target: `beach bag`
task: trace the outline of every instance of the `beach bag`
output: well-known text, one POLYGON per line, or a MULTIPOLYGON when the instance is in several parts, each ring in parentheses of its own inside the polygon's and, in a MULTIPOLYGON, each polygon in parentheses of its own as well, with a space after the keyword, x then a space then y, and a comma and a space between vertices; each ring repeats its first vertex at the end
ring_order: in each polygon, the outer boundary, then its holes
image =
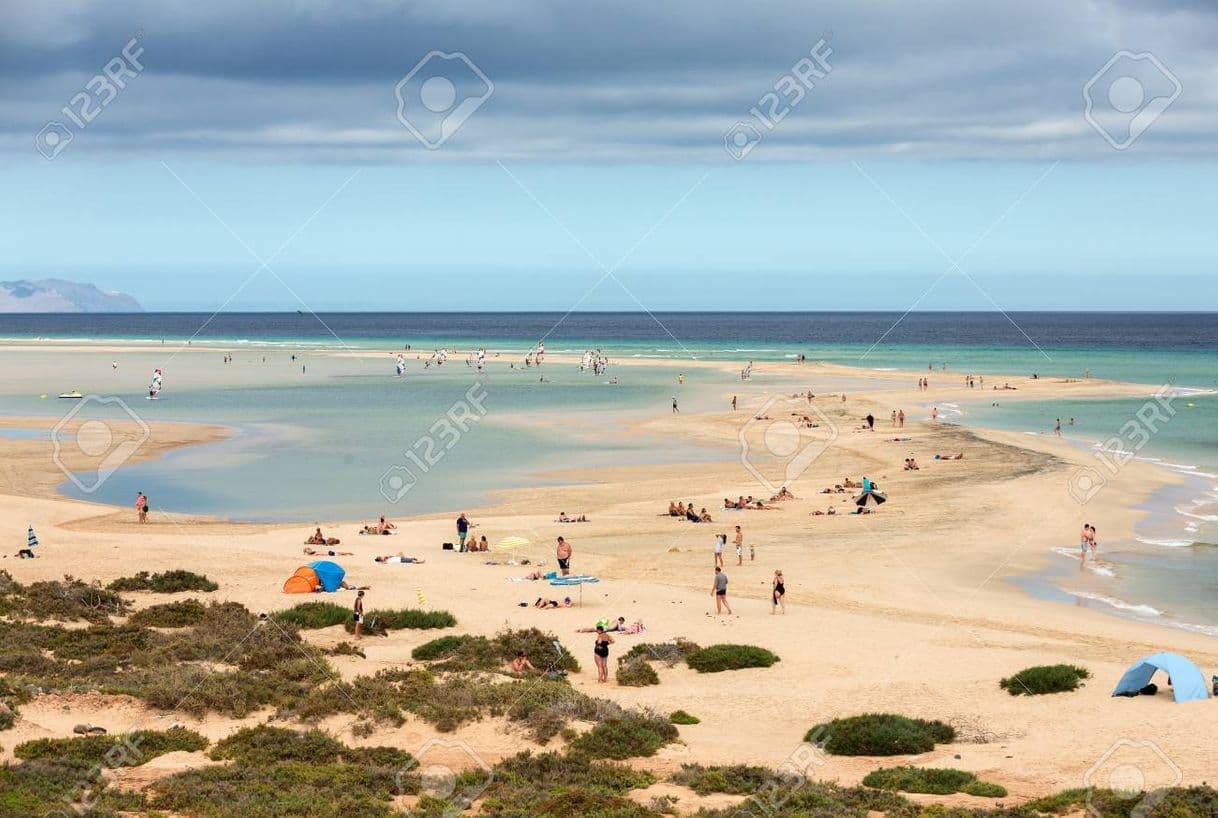
POLYGON ((442 550, 449 551, 454 550, 454 544, 451 542, 444 542, 442 545, 442 550))
POLYGON ((1139 694, 1151 696, 1156 695, 1158 691, 1158 686, 1154 683, 1150 683, 1139 690, 1139 694))

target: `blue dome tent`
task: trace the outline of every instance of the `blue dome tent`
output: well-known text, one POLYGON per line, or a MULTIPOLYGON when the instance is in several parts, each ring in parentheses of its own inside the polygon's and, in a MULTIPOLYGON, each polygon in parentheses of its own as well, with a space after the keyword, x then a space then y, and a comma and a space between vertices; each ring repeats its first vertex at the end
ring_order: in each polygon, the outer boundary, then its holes
POLYGON ((1170 678, 1176 702, 1181 702, 1208 698, 1209 694, 1204 677, 1196 665, 1188 659, 1178 654, 1162 652, 1145 657, 1133 665, 1122 677, 1113 692, 1113 696, 1135 694, 1148 684, 1156 671, 1163 670, 1170 678))
POLYGON ((315 561, 308 564, 315 571, 325 592, 333 592, 339 589, 345 575, 345 570, 336 563, 329 561, 315 561))

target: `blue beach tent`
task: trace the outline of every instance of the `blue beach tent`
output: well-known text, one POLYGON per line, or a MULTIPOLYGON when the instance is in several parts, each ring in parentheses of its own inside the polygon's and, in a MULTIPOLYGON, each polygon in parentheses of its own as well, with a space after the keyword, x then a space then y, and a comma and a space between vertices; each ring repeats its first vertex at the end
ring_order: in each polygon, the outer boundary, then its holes
POLYGON ((345 570, 336 563, 329 561, 315 561, 308 564, 315 571, 322 586, 326 592, 333 592, 339 589, 345 575, 345 570))
POLYGON ((1161 670, 1169 675, 1176 702, 1206 699, 1209 695, 1204 677, 1196 665, 1188 659, 1178 654, 1162 652, 1145 657, 1133 665, 1122 677, 1113 692, 1113 696, 1126 695, 1130 693, 1136 693, 1148 684, 1156 671, 1161 670))

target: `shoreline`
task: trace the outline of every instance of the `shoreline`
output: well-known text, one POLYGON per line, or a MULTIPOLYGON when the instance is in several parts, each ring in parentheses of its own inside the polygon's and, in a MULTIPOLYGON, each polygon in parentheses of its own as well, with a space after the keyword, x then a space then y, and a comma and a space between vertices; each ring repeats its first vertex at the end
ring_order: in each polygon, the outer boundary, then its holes
MULTIPOLYGON (((453 537, 450 511, 398 517, 397 537, 356 537, 351 520, 321 524, 357 555, 342 560, 353 582, 372 585, 373 605, 415 607, 418 593, 457 616, 462 632, 489 634, 506 627, 537 627, 554 633, 583 657, 586 646, 572 631, 598 618, 621 615, 647 623, 646 641, 739 642, 773 648, 783 660, 767 671, 726 674, 710 680, 684 668, 661 670, 662 684, 646 689, 594 685, 589 667, 571 677, 575 687, 626 704, 692 710, 704 720, 648 764, 670 770, 685 762, 781 764, 809 726, 840 715, 884 709, 958 724, 970 738, 919 759, 921 765, 962 767, 1008 786, 1015 802, 1075 785, 1114 740, 1153 729, 1168 756, 1190 760, 1185 777, 1199 782, 1218 773, 1218 762, 1192 759, 1189 749, 1218 727, 1210 709, 1160 704, 1136 710, 1107 692, 1128 663, 1160 649, 1180 650, 1206 668, 1218 667, 1218 651, 1212 638, 1037 599, 1005 578, 1036 570, 1054 558, 1052 547, 1075 543, 1080 508, 1066 493, 1067 478, 1087 457, 1065 440, 910 418, 903 430, 890 431, 886 407, 957 400, 968 388, 941 385, 928 396, 894 386, 842 397, 792 398, 802 384, 847 374, 824 367, 765 364, 750 382, 726 381, 720 396, 741 395, 741 409, 673 415, 662 409, 624 421, 620 432, 691 441, 736 453, 742 434, 757 443, 766 433, 748 420, 761 411, 778 420, 815 408, 834 433, 821 454, 789 483, 798 498, 770 511, 724 512, 722 496, 764 492, 739 460, 556 469, 562 484, 501 489, 470 516, 492 542, 519 535, 534 543, 521 555, 552 567, 554 536, 565 535, 575 544, 575 570, 600 576, 574 611, 538 611, 529 604, 537 595, 563 593, 545 584, 511 581, 528 569, 438 548, 453 537), (1085 663, 1096 679, 1072 695, 1028 701, 999 690, 997 680, 1031 664, 1085 663), (711 537, 739 523, 757 558, 727 564, 737 616, 717 618, 707 613, 711 537), (891 498, 877 515, 849 515, 850 495, 820 493, 846 475, 871 475, 891 498), (708 507, 716 522, 698 526, 663 514, 669 500, 679 497, 708 507), (787 616, 769 616, 769 578, 776 567, 787 575, 787 616), (401 550, 427 559, 421 566, 377 567, 370 556, 401 550), (881 416, 878 432, 859 431, 859 417, 869 411, 881 416), (558 511, 589 515, 588 524, 556 524, 558 511), (903 472, 900 460, 916 451, 922 470, 903 472), (932 453, 958 451, 964 460, 932 460, 932 453), (740 725, 762 723, 768 731, 740 731, 740 725), (812 516, 830 505, 840 510, 833 516, 812 516)), ((36 524, 45 559, 1 563, 22 583, 72 574, 105 582, 138 570, 195 569, 221 584, 214 597, 270 612, 300 601, 279 593, 280 584, 302 560, 302 541, 312 526, 161 517, 139 527, 128 508, 9 493, 0 490, 0 516, 11 529, 36 524)), ((1134 462, 1114 477, 1086 508, 1106 531, 1132 531, 1147 512, 1132 505, 1179 478, 1155 464, 1134 462)), ((335 659, 343 678, 411 663, 410 651, 434 635, 402 632, 368 645, 368 659, 335 659)), ((62 719, 49 701, 23 708, 23 720, 3 744, 52 735, 62 719)), ((1044 379, 1025 393, 1147 394, 1144 386, 1044 379)), ((835 757, 817 777, 856 784, 879 760, 835 757)), ((415 748, 435 732, 414 721, 375 736, 375 743, 415 748)), ((528 741, 489 741, 490 724, 461 731, 495 757, 529 747, 528 741)), ((111 711, 99 701, 95 716, 120 729, 148 716, 137 707, 111 711)), ((211 736, 227 733, 228 721, 183 719, 211 736)), ((765 476, 784 463, 769 455, 755 466, 765 476)), ((892 371, 858 379, 879 385, 894 383, 892 371)), ((3 450, 35 443, 0 438, 3 450)), ((309 637, 331 645, 337 636, 320 632, 309 637)), ((325 726, 343 732, 350 724, 336 719, 325 726)), ((140 596, 137 607, 165 600, 140 596)), ((85 705, 73 718, 95 713, 85 705)))

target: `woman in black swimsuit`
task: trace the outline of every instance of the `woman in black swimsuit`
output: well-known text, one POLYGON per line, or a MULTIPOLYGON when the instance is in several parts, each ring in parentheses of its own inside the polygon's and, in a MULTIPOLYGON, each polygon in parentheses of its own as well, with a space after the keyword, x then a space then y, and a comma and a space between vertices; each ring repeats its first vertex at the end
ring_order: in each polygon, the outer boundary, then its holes
POLYGON ((608 672, 608 668, 607 661, 609 653, 609 645, 614 642, 613 638, 606 633, 602 625, 596 626, 596 636, 594 650, 594 657, 598 672, 598 683, 607 682, 608 672))
POLYGON ((781 570, 776 570, 772 584, 772 616, 780 607, 783 614, 785 614, 785 585, 783 575, 781 570))

